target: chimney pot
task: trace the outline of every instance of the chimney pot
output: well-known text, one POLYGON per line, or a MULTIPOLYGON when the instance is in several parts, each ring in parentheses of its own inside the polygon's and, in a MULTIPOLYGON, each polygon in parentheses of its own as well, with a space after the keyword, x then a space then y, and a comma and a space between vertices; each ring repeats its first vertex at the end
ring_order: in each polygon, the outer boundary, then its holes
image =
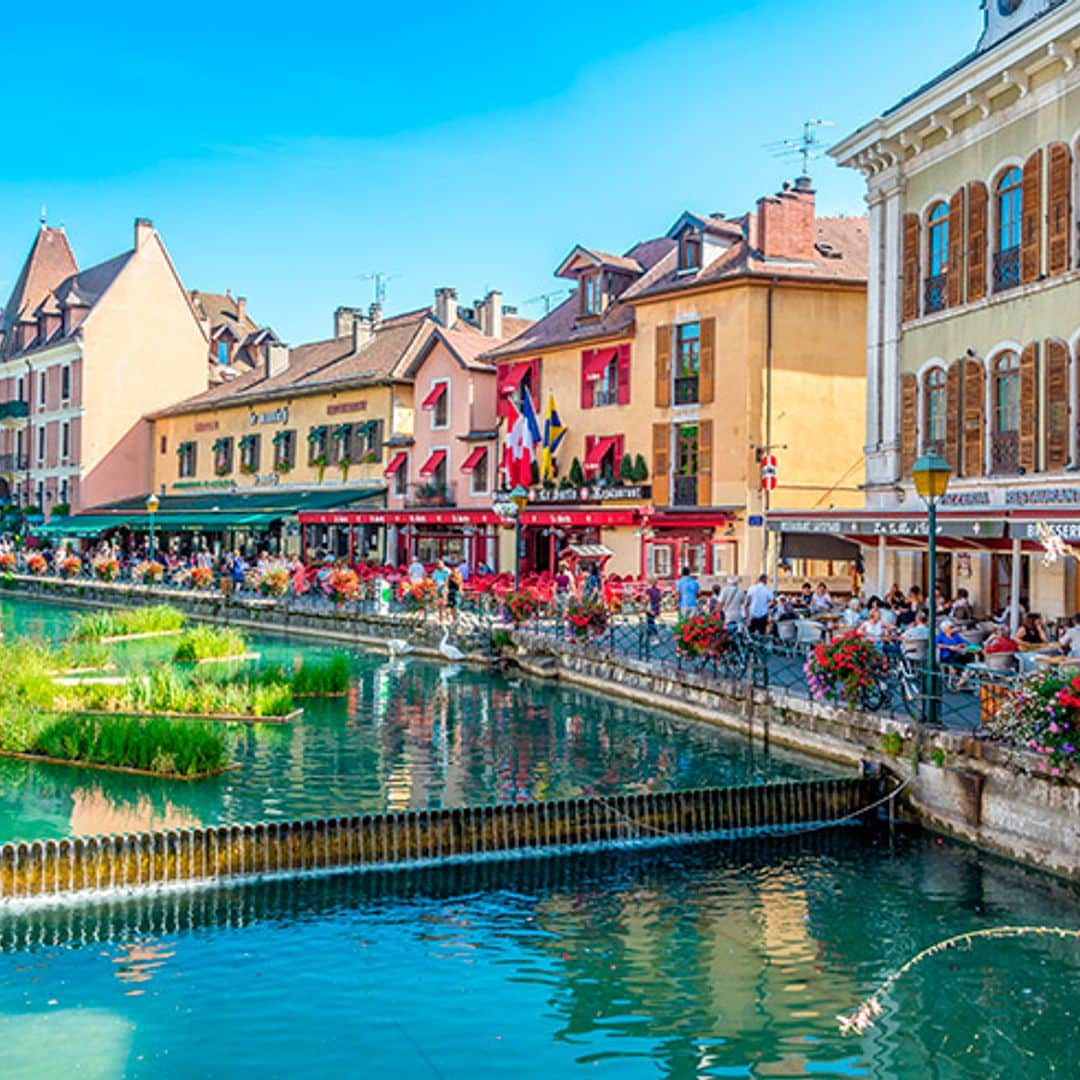
POLYGON ((236 298, 237 316, 239 320, 243 320, 246 316, 246 297, 241 296, 236 298))
POLYGON ((441 325, 447 328, 453 328, 457 320, 457 290, 449 287, 443 287, 436 290, 435 295, 436 318, 441 325))
POLYGON ((373 330, 381 324, 381 305, 377 302, 371 304, 369 308, 369 320, 373 330))
POLYGON ((265 358, 265 378, 270 379, 285 372, 289 365, 289 347, 279 342, 271 342, 266 345, 265 358))
POLYGON ((136 218, 134 226, 134 246, 136 250, 141 249, 154 233, 154 229, 152 221, 147 218, 136 218))
POLYGON ((503 335, 502 328, 503 309, 502 298, 502 293, 496 290, 490 290, 479 306, 480 331, 485 335, 494 338, 501 339, 503 335))

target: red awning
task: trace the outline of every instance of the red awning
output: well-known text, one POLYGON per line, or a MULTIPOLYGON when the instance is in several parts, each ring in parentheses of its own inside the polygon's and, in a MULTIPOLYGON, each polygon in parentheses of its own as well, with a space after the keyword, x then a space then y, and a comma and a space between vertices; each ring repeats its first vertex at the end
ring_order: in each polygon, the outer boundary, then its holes
POLYGON ((510 396, 516 392, 525 376, 532 366, 532 361, 525 361, 508 366, 500 387, 500 393, 505 396, 510 396))
POLYGON ((643 516, 640 508, 618 510, 590 509, 560 510, 527 510, 521 514, 520 521, 523 526, 585 526, 608 527, 638 524, 643 516))
POLYGON ((618 437, 603 437, 597 439, 593 444, 586 457, 584 464, 584 469, 587 474, 597 472, 601 467, 604 458, 616 444, 618 437))
POLYGON ((444 461, 447 455, 446 450, 435 450, 429 457, 420 470, 420 476, 425 477, 431 477, 437 470, 444 461))
POLYGON ((618 349, 598 349, 593 352, 583 364, 583 376, 586 381, 595 381, 601 378, 608 365, 616 358, 618 353, 618 349))
POLYGON ((407 452, 398 452, 391 460, 384 471, 384 476, 390 477, 397 473, 404 465, 407 459, 407 452))
POLYGON ((422 401, 422 409, 427 410, 433 410, 446 392, 448 384, 444 381, 435 384, 433 388, 426 398, 422 401))
POLYGON ((492 510, 483 509, 445 510, 416 509, 404 510, 301 512, 299 516, 300 525, 335 525, 339 526, 396 524, 403 525, 493 525, 500 524, 501 518, 492 510))
POLYGON ((487 453, 487 447, 483 446, 478 446, 473 449, 462 464, 460 469, 464 473, 471 473, 479 466, 487 453))

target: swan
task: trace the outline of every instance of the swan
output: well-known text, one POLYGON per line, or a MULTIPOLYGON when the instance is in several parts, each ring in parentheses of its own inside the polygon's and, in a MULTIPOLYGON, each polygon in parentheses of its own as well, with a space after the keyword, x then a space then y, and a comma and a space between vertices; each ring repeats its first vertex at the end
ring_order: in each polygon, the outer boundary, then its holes
POLYGON ((396 658, 402 655, 409 653, 413 650, 413 646, 407 640, 396 638, 392 638, 385 641, 391 658, 396 658))
POLYGON ((447 659, 455 662, 464 660, 467 656, 464 652, 455 646, 449 643, 449 629, 446 629, 440 642, 438 647, 441 654, 447 659))

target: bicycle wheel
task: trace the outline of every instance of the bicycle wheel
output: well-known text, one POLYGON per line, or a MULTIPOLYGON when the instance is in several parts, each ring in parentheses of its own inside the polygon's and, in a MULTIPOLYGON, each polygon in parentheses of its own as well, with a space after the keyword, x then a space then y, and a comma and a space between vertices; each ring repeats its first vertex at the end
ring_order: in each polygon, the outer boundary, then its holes
POLYGON ((749 662, 749 651, 745 643, 738 639, 734 639, 723 651, 718 658, 718 662, 720 669, 725 676, 732 679, 741 678, 746 672, 749 662))
POLYGON ((871 685, 863 689, 859 698, 860 709, 865 712, 877 712, 885 708, 890 696, 890 689, 883 680, 876 680, 871 685))

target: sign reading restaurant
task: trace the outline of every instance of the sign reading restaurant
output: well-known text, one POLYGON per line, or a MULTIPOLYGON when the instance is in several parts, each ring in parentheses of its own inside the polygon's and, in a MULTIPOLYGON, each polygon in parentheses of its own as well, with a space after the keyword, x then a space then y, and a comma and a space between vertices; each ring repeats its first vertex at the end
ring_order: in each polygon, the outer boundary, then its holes
MULTIPOLYGON (((651 496, 651 485, 618 486, 588 485, 580 487, 537 488, 529 490, 529 505, 559 505, 624 501, 647 501, 651 496)), ((497 498, 505 501, 509 500, 509 493, 498 493, 497 498)))

